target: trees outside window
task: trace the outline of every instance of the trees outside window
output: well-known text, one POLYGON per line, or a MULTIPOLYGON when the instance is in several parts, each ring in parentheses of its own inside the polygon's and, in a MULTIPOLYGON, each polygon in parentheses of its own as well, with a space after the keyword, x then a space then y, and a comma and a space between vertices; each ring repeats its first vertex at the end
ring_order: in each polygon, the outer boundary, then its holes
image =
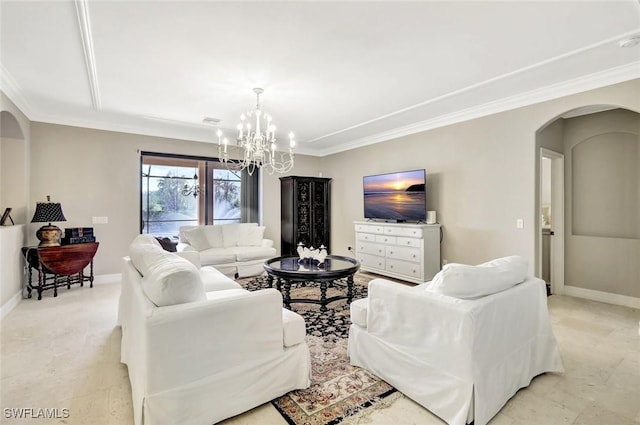
POLYGON ((213 169, 213 176, 214 197, 213 220, 213 224, 238 223, 241 221, 241 177, 240 172, 234 172, 224 169, 213 169))
POLYGON ((197 197, 189 195, 185 196, 182 192, 185 183, 189 184, 193 183, 193 177, 198 168, 149 164, 143 164, 142 183, 142 217, 143 233, 149 233, 161 237, 172 237, 177 235, 180 226, 191 225, 197 225, 199 221, 199 207, 197 197))
MULTIPOLYGON (((174 155, 143 153, 141 159, 141 233, 148 233, 160 237, 177 237, 179 228, 187 225, 240 223, 243 219, 242 172, 228 170, 214 158, 197 158, 174 155), (185 190, 197 186, 196 197, 193 191, 185 190)), ((254 185, 256 193, 257 200, 257 185, 254 185)))

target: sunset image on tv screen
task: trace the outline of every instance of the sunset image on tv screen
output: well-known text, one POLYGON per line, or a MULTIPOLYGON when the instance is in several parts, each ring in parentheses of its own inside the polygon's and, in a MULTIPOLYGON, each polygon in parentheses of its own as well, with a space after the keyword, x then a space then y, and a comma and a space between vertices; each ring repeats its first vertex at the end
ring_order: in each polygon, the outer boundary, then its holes
POLYGON ((367 176, 363 178, 365 218, 370 218, 404 220, 424 220, 426 215, 425 170, 420 170, 367 176))

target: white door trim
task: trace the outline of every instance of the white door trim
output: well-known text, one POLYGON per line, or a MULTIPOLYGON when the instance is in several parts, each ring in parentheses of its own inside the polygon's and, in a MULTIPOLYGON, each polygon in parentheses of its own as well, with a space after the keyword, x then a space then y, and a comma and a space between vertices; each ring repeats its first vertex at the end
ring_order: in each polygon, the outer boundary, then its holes
MULTIPOLYGON (((565 234, 564 225, 564 212, 565 208, 564 187, 564 155, 560 153, 544 148, 540 148, 539 158, 540 170, 540 175, 542 175, 542 159, 547 158, 551 160, 551 194, 552 216, 552 230, 555 234, 550 240, 551 251, 550 258, 551 293, 556 294, 562 294, 564 291, 564 238, 565 234)), ((539 274, 541 277, 542 257, 542 233, 540 230, 537 235, 538 241, 538 258, 539 274)), ((541 217, 542 213, 542 207, 539 201, 539 209, 537 217, 541 217)), ((542 188, 540 184, 538 198, 540 201, 542 188)))

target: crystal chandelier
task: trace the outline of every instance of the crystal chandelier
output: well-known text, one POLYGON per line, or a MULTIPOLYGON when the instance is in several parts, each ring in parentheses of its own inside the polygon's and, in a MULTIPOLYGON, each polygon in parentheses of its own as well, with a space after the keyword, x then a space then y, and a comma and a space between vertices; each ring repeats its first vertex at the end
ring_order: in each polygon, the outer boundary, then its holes
POLYGON ((294 152, 295 142, 293 133, 289 132, 289 146, 288 151, 277 151, 276 127, 270 115, 260 109, 260 95, 265 91, 261 88, 253 88, 257 98, 256 107, 240 117, 241 122, 237 126, 238 131, 236 148, 241 148, 243 152, 236 155, 237 161, 229 157, 229 152, 232 148, 229 144, 227 139, 222 137, 222 131, 218 129, 218 150, 220 160, 228 169, 236 171, 246 169, 250 176, 257 168, 262 168, 270 174, 279 173, 286 173, 292 169, 294 164, 294 152), (251 120, 256 124, 252 125, 251 120))

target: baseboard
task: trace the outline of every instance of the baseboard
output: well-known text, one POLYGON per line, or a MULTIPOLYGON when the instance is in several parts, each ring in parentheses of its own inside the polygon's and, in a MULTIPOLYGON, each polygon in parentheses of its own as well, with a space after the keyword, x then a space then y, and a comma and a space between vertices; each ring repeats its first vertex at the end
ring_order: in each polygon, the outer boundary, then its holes
POLYGON ((565 295, 607 303, 640 309, 640 298, 637 298, 623 295, 604 292, 600 291, 565 285, 564 287, 563 294, 565 295))
POLYGON ((0 321, 15 308, 21 300, 22 298, 22 291, 17 291, 9 300, 5 304, 0 307, 0 321))

